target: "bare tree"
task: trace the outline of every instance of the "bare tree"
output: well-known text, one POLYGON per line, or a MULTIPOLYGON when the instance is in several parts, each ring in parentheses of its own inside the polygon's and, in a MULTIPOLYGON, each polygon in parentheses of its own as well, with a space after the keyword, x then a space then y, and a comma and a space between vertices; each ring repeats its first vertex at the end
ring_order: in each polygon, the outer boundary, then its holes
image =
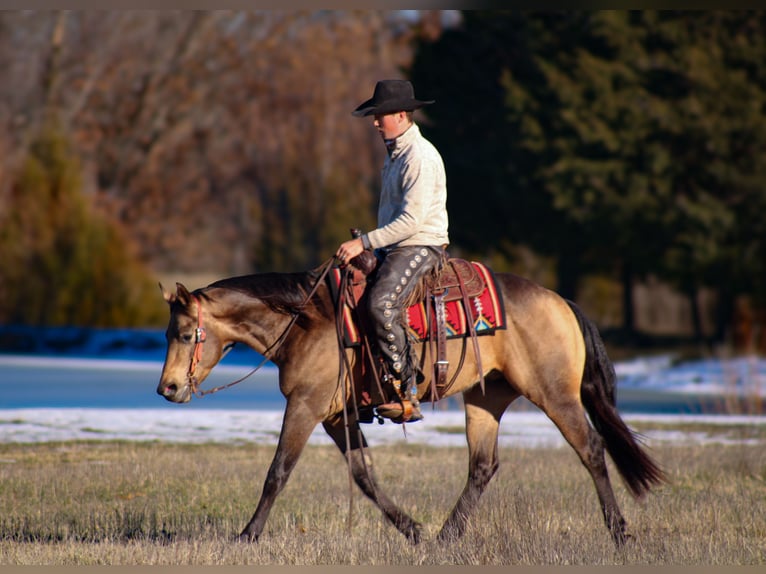
MULTIPOLYGON (((92 11, 34 12, 0 14, 0 63, 6 63, 6 81, 0 83, 0 117, 12 135, 0 136, 0 149, 21 149, 32 126, 42 121, 47 102, 75 146, 84 171, 83 189, 102 212, 125 227, 143 259, 156 269, 240 274, 257 269, 306 267, 329 255, 351 225, 370 226, 382 149, 369 125, 350 116, 351 109, 368 96, 377 78, 398 76, 410 53, 408 39, 391 21, 391 13, 372 11, 92 11)), ((0 160, 0 175, 10 169, 11 159, 0 160)))

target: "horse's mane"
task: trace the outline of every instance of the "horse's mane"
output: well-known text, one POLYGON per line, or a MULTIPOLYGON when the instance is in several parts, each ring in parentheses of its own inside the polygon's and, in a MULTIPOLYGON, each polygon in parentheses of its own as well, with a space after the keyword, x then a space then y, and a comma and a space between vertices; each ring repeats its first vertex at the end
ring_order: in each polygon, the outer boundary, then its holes
POLYGON ((319 274, 317 270, 289 273, 280 273, 272 272, 233 277, 219 280, 209 285, 205 289, 219 288, 233 290, 262 301, 275 311, 286 313, 292 313, 298 311, 319 278, 319 274))

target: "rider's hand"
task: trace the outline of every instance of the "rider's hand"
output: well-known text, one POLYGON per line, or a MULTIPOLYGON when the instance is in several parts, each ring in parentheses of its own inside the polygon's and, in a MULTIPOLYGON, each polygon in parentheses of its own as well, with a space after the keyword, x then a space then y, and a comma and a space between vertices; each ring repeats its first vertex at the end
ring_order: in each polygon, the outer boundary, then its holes
POLYGON ((354 238, 341 244, 335 255, 343 266, 364 251, 364 246, 361 238, 354 238))

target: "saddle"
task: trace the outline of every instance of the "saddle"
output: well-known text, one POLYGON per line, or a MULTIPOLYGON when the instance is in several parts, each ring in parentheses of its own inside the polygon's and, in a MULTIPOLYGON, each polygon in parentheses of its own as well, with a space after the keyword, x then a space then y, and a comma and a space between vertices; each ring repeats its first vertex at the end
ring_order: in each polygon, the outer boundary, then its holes
MULTIPOLYGON (((433 301, 433 315, 431 304, 426 304, 427 322, 433 335, 430 339, 432 352, 431 356, 435 358, 430 397, 434 402, 439 399, 447 389, 447 374, 449 363, 446 358, 447 337, 446 304, 453 301, 461 301, 467 313, 471 309, 470 299, 480 296, 485 291, 486 281, 472 263, 464 259, 448 257, 437 276, 425 285, 426 297, 433 301)), ((357 304, 362 297, 367 284, 367 276, 373 272, 377 265, 377 259, 371 251, 366 251, 350 261, 346 271, 348 275, 347 288, 354 308, 360 308, 357 304)), ((483 391, 485 385, 477 334, 472 322, 467 320, 467 328, 473 343, 480 383, 483 391)), ((357 236, 358 230, 352 230, 352 235, 357 236)))
MULTIPOLYGON (((483 278, 469 261, 457 258, 448 258, 436 280, 429 290, 434 302, 435 316, 435 332, 436 348, 432 356, 436 357, 434 368, 434 377, 435 387, 432 391, 435 396, 439 389, 445 389, 447 372, 449 364, 446 358, 446 319, 445 304, 450 301, 462 299, 465 310, 470 310, 470 299, 479 296, 484 290, 486 285, 483 278)), ((475 329, 472 322, 468 321, 469 332, 473 345, 482 392, 485 388, 480 350, 475 329)))
POLYGON ((443 268, 431 288, 431 295, 441 294, 445 302, 462 299, 465 295, 469 298, 475 297, 481 294, 486 285, 483 278, 469 261, 458 258, 448 258, 447 263, 443 268))

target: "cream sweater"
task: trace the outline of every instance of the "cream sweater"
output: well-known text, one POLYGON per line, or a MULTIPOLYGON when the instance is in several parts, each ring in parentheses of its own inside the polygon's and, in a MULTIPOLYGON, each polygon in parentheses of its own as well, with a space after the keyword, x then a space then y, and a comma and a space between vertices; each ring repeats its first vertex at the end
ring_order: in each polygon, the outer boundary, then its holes
POLYGON ((442 158, 434 146, 422 136, 418 126, 413 124, 397 138, 385 160, 382 172, 382 183, 378 214, 378 227, 368 233, 363 238, 366 247, 378 248, 417 245, 428 245, 439 246, 448 244, 448 216, 446 206, 446 176, 442 158))

